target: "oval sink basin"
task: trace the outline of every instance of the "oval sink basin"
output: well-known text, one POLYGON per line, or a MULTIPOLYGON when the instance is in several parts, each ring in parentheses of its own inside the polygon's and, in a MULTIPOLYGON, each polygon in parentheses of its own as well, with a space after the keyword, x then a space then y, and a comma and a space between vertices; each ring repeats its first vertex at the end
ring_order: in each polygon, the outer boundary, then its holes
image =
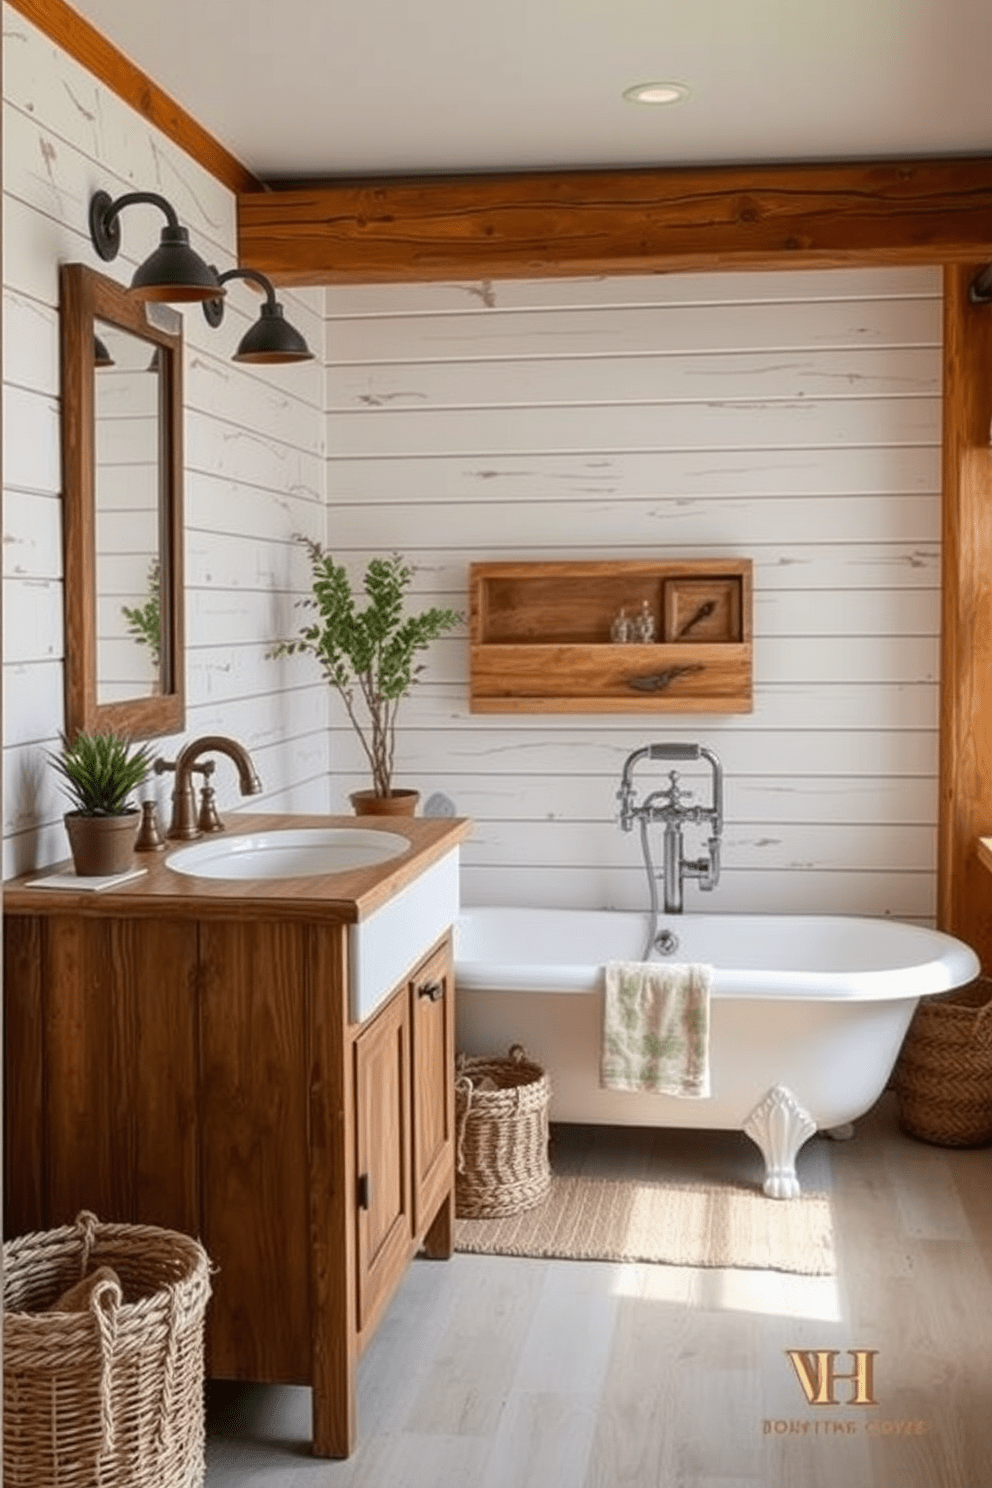
POLYGON ((313 877, 377 865, 409 851, 410 841, 396 833, 355 828, 293 828, 258 832, 232 838, 212 837, 170 853, 164 864, 178 873, 205 878, 238 880, 313 877))

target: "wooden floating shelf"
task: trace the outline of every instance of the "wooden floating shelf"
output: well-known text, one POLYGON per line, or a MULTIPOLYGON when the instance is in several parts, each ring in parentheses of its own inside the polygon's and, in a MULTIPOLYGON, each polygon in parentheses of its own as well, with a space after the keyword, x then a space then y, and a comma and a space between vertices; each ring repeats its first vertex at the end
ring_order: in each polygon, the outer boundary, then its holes
POLYGON ((611 561, 584 563, 479 563, 470 566, 471 649, 470 654, 470 710, 479 713, 723 713, 752 711, 752 563, 745 559, 722 560, 611 561), (617 642, 612 637, 621 610, 634 625, 645 614, 656 640, 617 642))

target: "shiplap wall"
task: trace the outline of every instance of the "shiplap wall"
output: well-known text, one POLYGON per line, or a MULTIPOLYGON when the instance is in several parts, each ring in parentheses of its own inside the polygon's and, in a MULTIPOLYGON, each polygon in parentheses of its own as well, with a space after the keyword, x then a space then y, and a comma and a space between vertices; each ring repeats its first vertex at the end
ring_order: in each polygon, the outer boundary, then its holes
MULTIPOLYGON (((754 712, 748 716, 484 717, 467 712, 467 633, 438 642, 402 719, 397 782, 447 794, 477 825, 463 855, 464 901, 638 908, 648 902, 638 839, 615 826, 615 789, 626 753, 652 739, 696 740, 715 748, 726 770, 726 823, 723 877, 714 895, 686 885, 687 909, 851 912, 931 919, 935 905, 940 453, 940 279, 937 271, 844 271, 330 289, 326 323, 330 542, 359 571, 371 553, 399 548, 418 566, 417 600, 466 606, 470 560, 750 555, 755 561, 754 712)), ((340 710, 332 711, 337 798, 362 780, 362 761, 340 710)), ((637 782, 659 785, 659 767, 644 765, 637 782)))
MULTIPOLYGON (((87 207, 93 189, 157 191, 171 201, 201 254, 224 270, 236 261, 235 197, 6 5, 4 9, 4 603, 4 876, 57 861, 68 853, 61 817, 65 804, 45 758, 64 722, 58 329, 58 265, 79 260, 124 282, 156 244, 164 218, 154 207, 132 207, 122 217, 122 252, 114 264, 101 265, 88 239, 87 207)), ((286 312, 318 354, 315 363, 281 368, 238 368, 229 358, 257 310, 258 298, 242 284, 233 284, 222 328, 211 331, 197 305, 183 311, 185 342, 187 725, 183 739, 214 731, 236 736, 251 748, 267 793, 241 803, 232 766, 220 758, 215 779, 219 803, 261 809, 325 809, 328 801, 328 693, 324 683, 265 659, 270 644, 299 624, 293 602, 309 588, 306 560, 291 535, 298 531, 321 539, 326 531, 321 299, 316 292, 284 294, 286 312)), ((164 739, 155 746, 171 758, 181 739, 164 739)), ((170 787, 159 780, 153 787, 166 804, 170 787)))

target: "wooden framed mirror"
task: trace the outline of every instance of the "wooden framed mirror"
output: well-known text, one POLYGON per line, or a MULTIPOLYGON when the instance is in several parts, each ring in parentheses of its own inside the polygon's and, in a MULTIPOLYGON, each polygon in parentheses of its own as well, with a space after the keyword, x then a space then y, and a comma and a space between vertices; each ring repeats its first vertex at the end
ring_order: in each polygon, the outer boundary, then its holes
POLYGON ((137 740, 181 731, 185 727, 183 567, 182 320, 170 307, 133 300, 123 286, 82 264, 66 264, 60 270, 60 321, 64 524, 65 732, 114 730, 137 740))

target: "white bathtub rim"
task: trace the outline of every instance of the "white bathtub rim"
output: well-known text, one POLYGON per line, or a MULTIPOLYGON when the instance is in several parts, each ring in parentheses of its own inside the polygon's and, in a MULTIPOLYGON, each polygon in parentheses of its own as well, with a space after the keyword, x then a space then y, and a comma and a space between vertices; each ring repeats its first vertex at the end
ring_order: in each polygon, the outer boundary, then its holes
MULTIPOLYGON (((977 957, 969 946, 942 931, 880 917, 822 916, 719 915, 721 926, 736 918, 771 929, 778 920, 815 920, 818 924, 855 925, 919 946, 921 960, 869 971, 818 971, 802 967, 785 970, 748 969, 714 966, 712 996, 770 1000, 795 998, 829 1001, 912 999, 948 993, 974 980, 981 968, 977 957)), ((469 959, 459 951, 459 929, 455 929, 455 984, 467 991, 528 991, 544 993, 578 994, 602 991, 606 963, 551 961, 546 962, 469 959)), ((531 907, 479 906, 464 908, 458 922, 468 924, 473 916, 492 921, 500 914, 534 926, 542 915, 622 916, 647 923, 647 916, 628 911, 548 911, 531 907)), ((697 914, 683 917, 664 916, 665 925, 677 931, 680 922, 691 921, 695 928, 709 917, 697 914)), ((680 957, 659 958, 659 964, 675 964, 680 957)))

